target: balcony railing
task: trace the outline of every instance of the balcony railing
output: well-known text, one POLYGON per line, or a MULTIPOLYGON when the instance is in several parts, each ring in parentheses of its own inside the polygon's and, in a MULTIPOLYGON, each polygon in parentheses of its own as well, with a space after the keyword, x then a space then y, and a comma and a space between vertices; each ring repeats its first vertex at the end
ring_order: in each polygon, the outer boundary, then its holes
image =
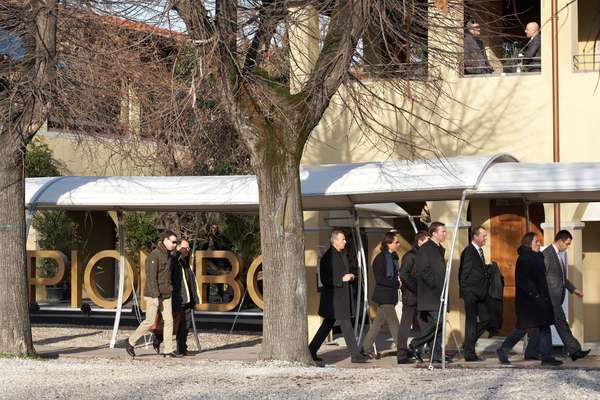
POLYGON ((575 71, 600 71, 600 53, 584 53, 582 54, 577 54, 573 56, 573 67, 575 71))
POLYGON ((537 72, 541 71, 541 58, 531 58, 517 57, 515 58, 502 58, 489 60, 489 67, 487 67, 481 63, 477 65, 480 60, 473 60, 470 62, 463 62, 462 67, 464 75, 487 75, 510 74, 516 74, 537 72))

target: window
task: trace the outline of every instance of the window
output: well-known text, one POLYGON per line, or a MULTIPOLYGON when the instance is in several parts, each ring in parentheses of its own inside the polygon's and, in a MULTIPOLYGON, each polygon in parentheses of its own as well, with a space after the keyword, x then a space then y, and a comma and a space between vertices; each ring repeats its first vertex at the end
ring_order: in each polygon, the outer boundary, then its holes
POLYGON ((596 71, 600 70, 600 7, 598 7, 598 0, 579 0, 577 3, 577 20, 578 24, 577 35, 577 47, 576 52, 573 58, 574 64, 574 69, 580 71, 596 71))

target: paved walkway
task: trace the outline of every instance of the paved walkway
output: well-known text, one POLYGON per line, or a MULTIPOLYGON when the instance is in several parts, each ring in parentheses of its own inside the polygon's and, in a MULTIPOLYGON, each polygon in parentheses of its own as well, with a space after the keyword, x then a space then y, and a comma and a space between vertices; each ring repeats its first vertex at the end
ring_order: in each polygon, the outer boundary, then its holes
MULTIPOLYGON (((44 328, 44 338, 35 340, 37 353, 44 357, 66 359, 102 359, 129 360, 130 358, 125 351, 125 339, 130 332, 120 331, 120 339, 115 349, 109 349, 108 344, 109 330, 70 330, 70 333, 58 332, 53 336, 52 328, 44 328)), ((183 364, 193 362, 211 360, 254 362, 259 358, 261 338, 255 334, 235 334, 231 336, 225 334, 203 332, 200 336, 202 351, 192 351, 190 357, 168 360, 171 362, 183 364)), ((378 348, 382 351, 383 358, 364 364, 351 364, 342 338, 338 338, 334 342, 324 345, 318 355, 323 358, 326 367, 353 368, 426 368, 428 363, 419 363, 407 365, 397 365, 394 351, 390 350, 391 342, 381 335, 378 339, 378 348)), ((540 368, 540 361, 525 361, 519 354, 522 350, 522 344, 517 344, 511 357, 512 366, 500 366, 494 352, 500 340, 494 339, 481 339, 478 343, 477 352, 484 357, 485 361, 467 363, 458 355, 454 357, 455 361, 448 364, 448 368, 540 368)), ((590 356, 573 363, 568 357, 561 357, 564 362, 560 369, 571 369, 600 370, 600 343, 583 346, 592 349, 590 356)), ((141 344, 136 347, 136 361, 156 361, 164 358, 155 353, 151 346, 141 344)), ((191 336, 188 342, 191 348, 195 349, 191 336)), ((36 335, 34 329, 34 340, 36 335)))

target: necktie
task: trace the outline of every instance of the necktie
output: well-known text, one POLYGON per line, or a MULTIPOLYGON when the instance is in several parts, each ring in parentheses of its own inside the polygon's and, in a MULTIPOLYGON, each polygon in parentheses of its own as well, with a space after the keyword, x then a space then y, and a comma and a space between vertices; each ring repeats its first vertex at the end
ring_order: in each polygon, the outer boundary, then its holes
POLYGON ((561 275, 563 283, 563 285, 565 284, 566 276, 566 267, 565 263, 564 258, 565 253, 559 253, 558 256, 560 262, 561 270, 561 275))
POLYGON ((482 248, 479 248, 478 251, 484 265, 485 265, 485 260, 484 253, 482 248))

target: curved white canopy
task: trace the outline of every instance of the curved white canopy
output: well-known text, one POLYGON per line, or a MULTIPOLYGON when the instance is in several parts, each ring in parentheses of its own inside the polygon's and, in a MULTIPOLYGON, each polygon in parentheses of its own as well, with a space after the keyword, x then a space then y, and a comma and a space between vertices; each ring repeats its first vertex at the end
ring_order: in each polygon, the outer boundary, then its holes
MULTIPOLYGON (((151 177, 147 176, 115 177, 80 177, 28 178, 26 182, 26 207, 42 209, 129 210, 186 210, 209 211, 254 212, 258 211, 258 191, 255 176, 151 177)), ((502 154, 491 156, 468 156, 434 160, 411 161, 397 160, 351 164, 342 164, 302 167, 300 171, 304 210, 329 210, 352 209, 355 204, 384 203, 415 200, 445 200, 458 199, 465 189, 475 189, 487 169, 494 163, 514 161, 511 156, 502 154)))

